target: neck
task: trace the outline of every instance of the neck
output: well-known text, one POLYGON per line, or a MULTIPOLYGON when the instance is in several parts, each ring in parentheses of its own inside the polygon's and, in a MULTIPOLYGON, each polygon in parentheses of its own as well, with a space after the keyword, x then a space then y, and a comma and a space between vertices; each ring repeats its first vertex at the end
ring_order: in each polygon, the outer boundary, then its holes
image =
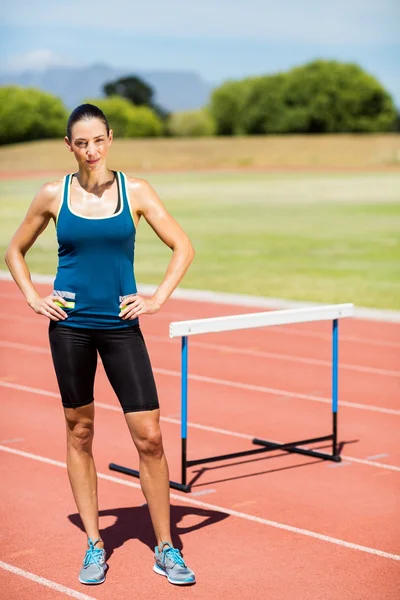
POLYGON ((105 166, 103 168, 95 171, 88 171, 80 167, 77 176, 80 186, 89 192, 94 192, 108 186, 113 182, 114 178, 114 173, 105 166))

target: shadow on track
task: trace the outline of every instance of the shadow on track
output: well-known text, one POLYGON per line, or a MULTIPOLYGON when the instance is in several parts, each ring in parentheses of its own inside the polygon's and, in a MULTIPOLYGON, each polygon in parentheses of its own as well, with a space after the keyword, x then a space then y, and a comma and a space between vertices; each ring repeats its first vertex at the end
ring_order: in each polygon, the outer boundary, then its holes
MULTIPOLYGON (((194 488, 232 481, 284 471, 308 466, 312 466, 320 463, 329 462, 322 459, 310 457, 306 462, 296 463, 292 465, 288 465, 281 467, 277 467, 266 470, 244 475, 240 475, 212 480, 208 480, 204 483, 198 482, 204 474, 226 468, 246 464, 252 464, 289 456, 295 457, 297 455, 278 450, 271 450, 271 454, 262 456, 259 458, 252 458, 244 460, 229 462, 222 461, 215 466, 209 467, 201 467, 193 471, 194 474, 188 485, 194 488)), ((347 444, 359 443, 358 439, 343 441, 338 444, 338 454, 340 455, 347 444)), ((331 447, 327 443, 313 448, 315 450, 322 451, 331 447)))
MULTIPOLYGON (((127 541, 131 539, 138 539, 153 551, 156 544, 147 504, 134 507, 112 508, 99 511, 100 525, 100 533, 106 547, 108 559, 113 554, 114 550, 120 547, 127 541), (101 518, 106 516, 116 517, 115 523, 103 529, 101 527, 101 518)), ((182 536, 207 526, 215 524, 230 516, 224 513, 190 506, 183 506, 171 505, 171 527, 172 541, 176 549, 183 550, 182 536), (185 519, 194 524, 187 525, 179 524, 185 519)), ((84 530, 79 514, 75 513, 67 516, 69 520, 82 531, 84 530)))

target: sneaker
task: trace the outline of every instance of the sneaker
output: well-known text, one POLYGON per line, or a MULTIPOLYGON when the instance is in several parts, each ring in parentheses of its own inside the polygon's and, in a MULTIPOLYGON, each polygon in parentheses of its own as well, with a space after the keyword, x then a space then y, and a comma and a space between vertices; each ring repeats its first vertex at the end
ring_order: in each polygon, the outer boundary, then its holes
POLYGON ((155 548, 155 563, 153 569, 156 573, 167 577, 169 582, 176 585, 185 585, 194 584, 196 581, 194 572, 187 567, 178 549, 173 548, 168 542, 163 542, 160 551, 157 545, 155 548))
POLYGON ((92 541, 92 539, 88 538, 89 547, 85 555, 83 565, 79 575, 79 581, 83 584, 94 585, 102 583, 105 581, 105 574, 107 567, 106 562, 106 553, 104 549, 99 548, 95 548, 95 545, 99 540, 92 541))

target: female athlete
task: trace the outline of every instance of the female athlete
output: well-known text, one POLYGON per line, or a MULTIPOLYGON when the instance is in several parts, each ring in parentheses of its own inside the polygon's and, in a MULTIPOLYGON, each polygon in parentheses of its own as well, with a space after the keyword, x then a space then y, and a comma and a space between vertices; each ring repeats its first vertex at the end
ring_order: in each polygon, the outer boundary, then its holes
POLYGON ((173 548, 170 530, 169 477, 159 424, 159 404, 152 369, 138 321, 141 315, 152 315, 159 311, 182 279, 195 254, 188 237, 162 204, 156 193, 146 181, 128 177, 107 167, 106 158, 114 136, 103 112, 92 104, 83 104, 75 109, 69 117, 65 144, 78 163, 78 171, 61 180, 43 185, 34 199, 23 221, 11 240, 6 255, 8 268, 31 308, 49 319, 49 341, 66 420, 68 474, 76 504, 88 538, 88 546, 79 575, 82 584, 98 584, 105 581, 106 553, 99 531, 97 479, 92 450, 94 423, 94 403, 93 392, 98 352, 108 378, 121 404, 130 433, 139 455, 141 487, 148 505, 156 539, 154 571, 168 578, 169 582, 180 585, 195 583, 195 574, 186 565, 178 549, 173 548), (163 280, 151 299, 137 294, 133 265, 136 229, 142 216, 147 221, 161 240, 172 250, 172 256, 163 280), (25 258, 26 253, 51 220, 55 221, 58 243, 58 265, 53 294, 42 298, 33 285, 25 258))

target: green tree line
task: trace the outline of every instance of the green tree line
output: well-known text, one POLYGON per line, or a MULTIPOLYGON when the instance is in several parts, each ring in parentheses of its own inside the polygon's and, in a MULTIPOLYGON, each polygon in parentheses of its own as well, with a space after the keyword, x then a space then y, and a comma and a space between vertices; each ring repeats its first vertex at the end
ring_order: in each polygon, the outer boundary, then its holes
MULTIPOLYGON (((104 98, 86 100, 99 106, 105 113, 117 137, 135 137, 237 135, 305 133, 310 134, 337 133, 372 133, 399 130, 400 119, 391 96, 377 80, 357 65, 318 60, 282 73, 226 82, 213 91, 208 106, 198 110, 170 114, 153 102, 153 88, 137 77, 126 77, 104 84, 104 98)), ((14 86, 0 87, 0 144, 58 137, 65 134, 68 112, 59 98, 39 90, 14 86)))
POLYGON ((228 81, 214 91, 211 98, 210 109, 216 123, 217 134, 224 135, 302 133, 370 133, 391 131, 395 129, 397 116, 394 102, 390 95, 374 77, 361 69, 358 65, 319 60, 280 74, 249 78, 239 81, 228 81))

